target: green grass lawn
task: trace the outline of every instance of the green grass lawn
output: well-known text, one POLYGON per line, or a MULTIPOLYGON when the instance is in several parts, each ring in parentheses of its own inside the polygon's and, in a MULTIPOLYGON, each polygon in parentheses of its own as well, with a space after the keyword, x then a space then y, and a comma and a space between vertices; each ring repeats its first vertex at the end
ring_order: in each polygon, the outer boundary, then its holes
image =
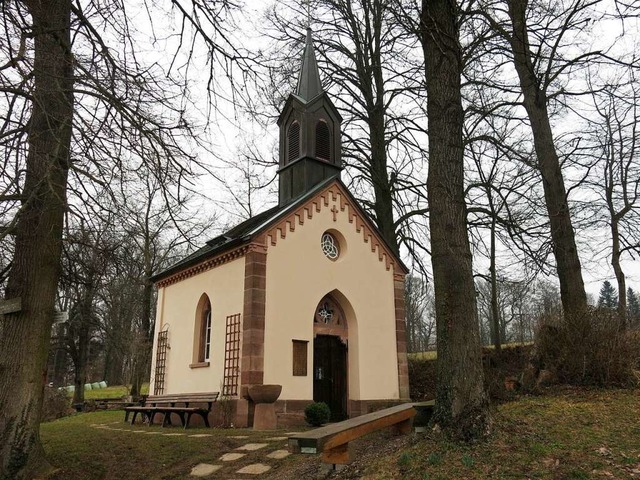
POLYGON ((640 390, 584 390, 567 388, 547 396, 527 397, 499 406, 494 415, 493 433, 487 441, 471 446, 461 446, 447 441, 442 435, 431 432, 414 437, 403 450, 371 459, 364 473, 365 478, 421 480, 452 479, 561 479, 640 478, 640 390))
MULTIPOLYGON (((221 464, 217 460, 221 455, 249 442, 259 442, 284 432, 255 432, 244 429, 224 430, 220 429, 190 428, 185 431, 180 427, 168 427, 136 425, 132 427, 123 421, 124 411, 113 410, 78 414, 41 425, 41 437, 48 459, 57 470, 48 478, 60 480, 127 479, 172 479, 187 478, 191 468, 200 463, 221 464), (187 435, 211 434, 210 438, 196 438, 187 435), (233 435, 249 436, 243 439, 228 438, 233 435), (163 436, 164 433, 186 434, 181 436, 163 436)), ((244 465, 262 460, 269 451, 286 448, 283 440, 276 442, 268 442, 269 446, 257 452, 248 452, 246 457, 229 465, 209 478, 219 479, 227 478, 244 465)), ((272 464, 274 472, 292 462, 299 461, 297 457, 292 456, 272 464)))
MULTIPOLYGON (((90 390, 85 390, 85 400, 109 398, 117 399, 121 398, 126 395, 128 395, 129 389, 127 386, 121 385, 116 386, 110 386, 102 389, 90 390)), ((149 383, 144 383, 141 388, 141 394, 148 394, 149 387, 149 383)), ((71 396, 74 394, 68 394, 71 396)))
MULTIPOLYGON (((431 432, 402 437, 391 437, 388 433, 373 435, 355 443, 357 462, 333 478, 400 479, 413 480, 486 479, 561 479, 640 478, 640 390, 596 390, 563 388, 544 396, 526 397, 498 406, 493 414, 494 422, 492 436, 487 440, 471 446, 460 446, 449 441, 441 434, 431 432)), ((228 452, 247 442, 259 442, 279 433, 244 430, 188 429, 187 434, 209 433, 211 437, 164 436, 145 432, 185 432, 180 428, 132 427, 124 423, 121 410, 80 414, 43 424, 41 428, 41 437, 49 459, 58 469, 53 479, 155 479, 186 478, 191 468, 200 462, 215 463, 221 454, 228 452), (121 428, 125 431, 96 428, 93 424, 105 424, 110 428, 121 428), (230 435, 248 435, 248 439, 232 439, 230 435), (130 431, 143 429, 144 433, 134 433, 130 431)), ((300 480, 317 478, 319 456, 292 455, 286 459, 271 463, 274 469, 258 478, 296 479, 300 480)), ((241 460, 245 464, 264 461, 264 455, 271 450, 285 448, 286 442, 274 442, 263 450, 251 453, 241 460)), ((234 473, 243 463, 229 465, 209 478, 245 478, 234 473)))

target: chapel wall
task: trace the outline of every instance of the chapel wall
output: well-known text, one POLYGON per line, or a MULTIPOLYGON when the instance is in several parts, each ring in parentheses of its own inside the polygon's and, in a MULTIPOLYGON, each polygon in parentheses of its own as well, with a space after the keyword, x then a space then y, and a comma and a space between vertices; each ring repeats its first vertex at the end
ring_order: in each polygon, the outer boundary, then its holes
POLYGON ((318 212, 313 206, 312 219, 305 215, 302 224, 297 223, 293 232, 288 228, 284 239, 278 232, 274 246, 268 236, 265 319, 264 384, 276 383, 284 386, 280 399, 293 400, 308 400, 313 398, 313 320, 316 307, 325 295, 335 290, 341 292, 335 297, 340 301, 343 295, 348 304, 342 304, 348 323, 349 400, 399 399, 398 368, 394 295, 394 273, 392 265, 388 270, 385 258, 380 259, 378 249, 373 253, 371 248, 372 236, 366 244, 362 232, 356 232, 356 221, 349 222, 351 208, 341 209, 340 193, 335 196, 326 194, 328 205, 322 204, 318 212), (329 260, 321 251, 320 242, 323 232, 334 229, 345 238, 340 257, 335 261, 329 260), (307 340, 307 376, 293 376, 292 340, 307 340))
POLYGON ((151 375, 150 394, 153 394, 154 378, 158 332, 168 326, 170 348, 167 352, 164 394, 188 393, 221 391, 222 386, 224 363, 226 317, 243 312, 245 270, 245 257, 240 257, 227 263, 159 289, 151 375), (208 367, 190 368, 194 361, 196 318, 196 310, 203 293, 207 294, 211 303, 212 328, 211 333, 211 353, 208 367))

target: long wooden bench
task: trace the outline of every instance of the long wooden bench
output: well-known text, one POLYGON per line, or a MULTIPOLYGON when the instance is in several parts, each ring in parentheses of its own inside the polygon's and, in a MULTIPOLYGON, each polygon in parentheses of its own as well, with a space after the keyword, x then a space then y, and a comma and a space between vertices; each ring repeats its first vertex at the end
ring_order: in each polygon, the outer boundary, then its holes
POLYGON ((130 406, 125 408, 125 422, 129 422, 129 414, 132 414, 131 424, 134 425, 138 413, 150 425, 152 425, 156 414, 162 414, 162 428, 166 425, 171 425, 171 414, 176 414, 180 419, 182 425, 186 430, 193 415, 198 415, 202 417, 206 427, 210 427, 208 416, 219 395, 219 392, 211 392, 209 393, 179 394, 173 395, 148 396, 143 406, 130 406), (189 406, 195 404, 208 406, 189 406))
POLYGON ((416 411, 411 404, 403 404, 367 414, 289 437, 289 452, 294 453, 307 453, 311 454, 322 453, 321 459, 324 463, 337 464, 346 464, 350 462, 349 449, 349 442, 365 435, 384 428, 393 427, 398 434, 411 433, 412 419, 416 415, 416 411))

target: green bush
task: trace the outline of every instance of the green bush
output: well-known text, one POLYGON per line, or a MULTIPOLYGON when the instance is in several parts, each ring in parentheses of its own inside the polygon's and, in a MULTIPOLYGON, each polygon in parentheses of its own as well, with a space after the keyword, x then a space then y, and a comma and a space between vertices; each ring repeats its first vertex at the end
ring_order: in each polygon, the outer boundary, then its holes
POLYGON ((307 406, 304 411, 305 413, 305 419, 309 425, 318 427, 326 423, 330 420, 331 413, 329 408, 327 404, 323 402, 316 402, 318 403, 313 403, 307 406))

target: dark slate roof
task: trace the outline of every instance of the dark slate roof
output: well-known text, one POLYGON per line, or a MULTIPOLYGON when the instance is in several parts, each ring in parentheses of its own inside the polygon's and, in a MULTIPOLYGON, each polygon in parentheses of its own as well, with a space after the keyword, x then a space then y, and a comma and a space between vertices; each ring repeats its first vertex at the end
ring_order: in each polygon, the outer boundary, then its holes
POLYGON ((306 102, 307 102, 323 92, 312 40, 312 32, 310 28, 307 28, 306 40, 301 69, 295 94, 306 102))
POLYGON ((336 177, 331 177, 322 182, 292 202, 283 206, 275 206, 248 219, 224 233, 206 242, 205 245, 177 263, 151 277, 151 281, 156 282, 208 258, 245 243, 251 239, 254 235, 292 210, 312 196, 320 190, 326 185, 336 179, 336 177))
MULTIPOLYGON (((158 281, 213 256, 247 243, 257 234, 287 215, 335 180, 339 182, 350 196, 354 204, 362 216, 370 221, 373 228, 377 229, 374 223, 342 182, 338 175, 321 182, 292 202, 283 206, 276 206, 252 217, 232 228, 225 233, 206 242, 204 246, 184 259, 165 270, 157 274, 150 279, 154 282, 158 281)), ((407 268, 399 257, 395 257, 401 268, 408 272, 407 268)), ((382 236, 380 237, 391 253, 392 251, 382 236)))

